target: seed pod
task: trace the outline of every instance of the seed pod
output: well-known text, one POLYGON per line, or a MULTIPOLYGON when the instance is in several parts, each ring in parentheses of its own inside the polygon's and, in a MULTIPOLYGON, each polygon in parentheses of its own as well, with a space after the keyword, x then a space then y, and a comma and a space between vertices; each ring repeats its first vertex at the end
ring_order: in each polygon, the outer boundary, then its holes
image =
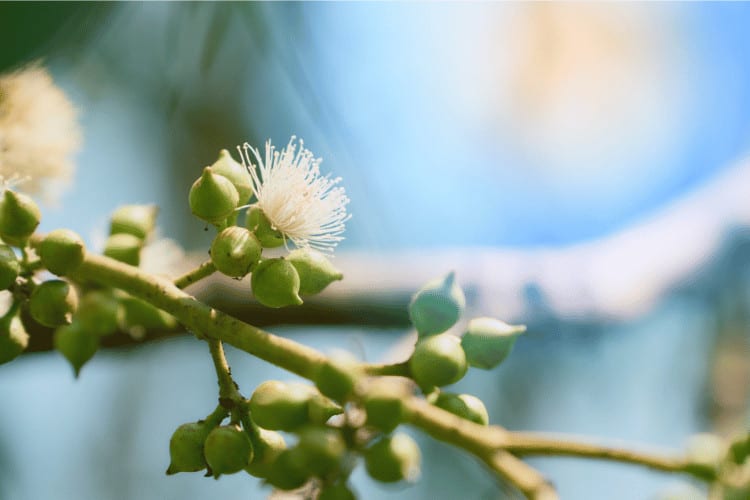
POLYGON ((356 500, 356 496, 346 483, 339 483, 324 485, 321 489, 317 500, 356 500))
POLYGON ((155 228, 158 209, 157 205, 125 205, 117 208, 111 216, 110 227, 110 234, 129 234, 135 236, 141 240, 145 240, 155 228))
POLYGON ((0 199, 0 235, 5 242, 14 246, 23 246, 28 238, 31 236, 39 224, 41 217, 41 213, 35 202, 29 196, 6 189, 0 199))
POLYGON ((36 287, 32 293, 29 300, 29 312, 33 319, 42 325, 53 328, 71 323, 72 317, 76 310, 78 305, 78 298, 74 287, 65 281, 59 280, 50 280, 43 283, 36 287))
POLYGON ((261 244, 265 248, 273 248, 278 247, 284 244, 284 238, 282 233, 273 227, 271 223, 263 211, 259 207, 255 207, 248 211, 246 222, 246 227, 255 234, 261 244))
POLYGON ((308 422, 308 403, 314 393, 311 388, 302 384, 280 382, 271 380, 264 382, 257 387, 250 398, 249 407, 253 420, 261 427, 268 429, 290 431, 300 427, 308 422))
POLYGON ((281 490, 292 490, 300 487, 310 478, 310 473, 306 470, 304 456, 297 447, 281 451, 273 463, 266 478, 267 483, 281 490))
POLYGON ((481 425, 488 425, 489 419, 487 411, 482 401, 477 397, 467 394, 441 393, 435 402, 436 406, 441 408, 460 417, 481 425))
POLYGON ((58 229, 52 231, 46 235, 39 245, 38 252, 43 265, 51 272, 59 276, 64 276, 76 270, 83 262, 85 255, 85 244, 78 234, 68 229, 58 229))
POLYGON ((76 313, 76 321, 80 323, 81 327, 99 336, 105 336, 116 332, 118 328, 118 319, 120 308, 119 302, 115 298, 110 291, 100 290, 95 290, 87 293, 80 300, 78 309, 76 313))
POLYGON ((299 274, 300 280, 300 295, 313 295, 319 293, 334 281, 341 280, 343 276, 324 255, 317 251, 305 248, 293 250, 287 257, 299 274))
POLYGON ((99 336, 92 333, 81 328, 78 322, 57 328, 54 335, 53 342, 56 350, 60 352, 70 363, 73 368, 75 377, 77 378, 83 365, 93 357, 99 346, 99 336))
POLYGON ((447 333, 432 336, 419 340, 409 363, 414 380, 423 387, 440 386, 452 384, 460 380, 465 374, 467 370, 466 356, 457 337, 447 333))
POLYGON ((349 355, 343 354, 339 354, 330 357, 321 365, 314 377, 314 382, 322 394, 338 401, 345 401, 351 396, 354 390, 355 384, 360 374, 357 361, 349 355))
POLYGON ((321 426, 312 426, 302 429, 299 433, 299 441, 297 446, 303 457, 303 462, 307 471, 318 477, 325 477, 339 468, 347 448, 339 430, 321 426))
POLYGON ((465 297, 462 290, 455 282, 455 273, 451 272, 444 278, 431 281, 421 288, 413 297, 409 306, 409 314, 412 322, 421 337, 441 333, 452 327, 459 319, 465 307, 465 297))
POLYGON ((212 261, 217 270, 226 275, 232 277, 240 278, 246 275, 260 260, 262 248, 255 235, 245 228, 232 226, 221 231, 214 240, 211 246, 210 253, 212 261))
POLYGON ((200 178, 194 182, 189 193, 189 202, 192 213, 205 221, 215 224, 219 224, 225 221, 232 213, 239 204, 239 195, 233 184, 225 177, 215 174, 210 167, 205 167, 200 178))
POLYGON ((386 377, 373 380, 369 386, 364 401, 364 406, 367 416, 366 423, 381 430, 386 433, 390 433, 402 422, 404 415, 403 399, 409 394, 404 385, 394 380, 390 380, 386 377))
POLYGON ((20 264, 13 249, 9 246, 4 244, 0 244, 0 290, 6 290, 14 283, 20 271, 20 264))
POLYGON ((0 364, 6 363, 14 359, 22 353, 28 345, 29 336, 17 312, 17 307, 13 307, 4 317, 0 318, 0 364))
POLYGON ((214 476, 218 477, 222 474, 232 474, 244 469, 253 460, 253 447, 249 437, 238 425, 228 425, 214 428, 207 436, 204 445, 204 456, 214 476))
POLYGON ((169 475, 181 472, 194 472, 202 470, 206 468, 207 464, 204 454, 204 444, 213 427, 209 425, 204 421, 198 422, 186 423, 179 426, 172 435, 169 445, 170 459, 170 464, 166 472, 169 475))
POLYGON ((254 457, 251 463, 245 467, 245 471, 256 477, 265 478, 270 474, 273 464, 278 457, 286 448, 286 443, 282 435, 274 431, 259 428, 259 433, 251 438, 254 450, 254 457))
POLYGON ((253 189, 250 175, 246 168, 240 163, 234 160, 231 155, 226 149, 222 149, 217 160, 211 166, 213 172, 226 178, 231 182, 237 191, 239 196, 239 203, 244 204, 249 200, 253 193, 253 189))
POLYGON ((268 307, 275 308, 293 305, 300 305, 304 302, 299 296, 299 276, 293 265, 284 258, 274 258, 261 261, 252 272, 251 287, 255 298, 262 304, 268 307))
POLYGON ((416 442, 406 434, 399 433, 389 437, 384 437, 366 450, 364 456, 367 471, 372 478, 382 482, 397 482, 405 479, 411 481, 416 479, 419 474, 421 455, 416 442))
POLYGON ((510 325, 493 318, 481 317, 470 321, 466 332, 462 339, 461 344, 466 354, 468 363, 472 366, 484 369, 491 369, 497 366, 509 355, 518 336, 525 332, 526 327, 522 325, 518 326, 510 325))
POLYGON ((137 237, 130 234, 122 233, 117 233, 109 236, 105 244, 105 248, 103 254, 108 257, 133 266, 138 266, 140 261, 140 252, 143 245, 143 241, 137 237))

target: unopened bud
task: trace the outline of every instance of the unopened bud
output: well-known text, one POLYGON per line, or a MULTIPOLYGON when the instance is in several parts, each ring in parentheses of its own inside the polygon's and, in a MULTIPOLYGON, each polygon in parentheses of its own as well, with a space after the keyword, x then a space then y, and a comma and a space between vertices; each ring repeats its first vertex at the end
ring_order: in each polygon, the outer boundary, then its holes
POLYGON ((301 384, 276 381, 271 380, 261 383, 254 391, 249 402, 249 406, 253 420, 260 426, 267 429, 289 431, 308 423, 308 402, 314 393, 312 388, 301 384))
POLYGON ((133 266, 138 266, 140 262, 140 252, 143 245, 143 241, 137 237, 130 234, 122 233, 117 233, 109 236, 106 242, 103 254, 108 257, 133 266))
POLYGON ((255 298, 263 305, 274 308, 303 304, 302 300, 299 296, 300 281, 298 273, 292 264, 284 258, 274 258, 261 261, 252 272, 251 287, 255 298))
POLYGON ((421 288, 413 297, 409 306, 409 315, 420 336, 426 336, 441 333, 449 329, 458 321, 465 307, 465 297, 462 290, 455 282, 455 273, 451 272, 444 278, 431 281, 421 288))
POLYGON ((70 363, 77 378, 83 365, 93 357, 99 346, 99 337, 91 332, 85 330, 77 323, 68 325, 57 328, 54 335, 54 343, 55 349, 63 355, 70 363))
POLYGON ((327 359, 320 367, 314 377, 314 382, 322 394, 338 401, 346 401, 353 393, 355 384, 359 375, 358 362, 350 355, 339 353, 327 359))
POLYGON ((125 205, 116 209, 111 217, 110 234, 130 234, 144 241, 155 228, 158 209, 157 205, 125 205))
POLYGON ((192 186, 189 193, 189 202, 192 213, 198 217, 210 223, 219 224, 223 222, 233 213, 239 202, 239 194, 233 184, 225 177, 215 174, 210 167, 205 167, 201 176, 192 186))
POLYGON ((268 248, 273 248, 278 247, 284 244, 284 238, 281 232, 273 227, 271 223, 263 211, 259 207, 255 207, 248 211, 246 222, 246 227, 255 234, 263 247, 268 248))
POLYGON ((232 474, 244 469, 253 460, 253 447, 249 437, 238 425, 227 425, 214 428, 208 435, 204 444, 204 454, 214 476, 217 477, 222 474, 232 474))
POLYGON ((226 149, 222 149, 217 160, 211 166, 213 172, 226 178, 231 182, 237 191, 239 196, 239 203, 242 204, 247 202, 253 194, 253 189, 250 175, 246 168, 240 163, 234 160, 231 155, 226 149))
POLYGON ((207 464, 204 455, 204 443, 208 435, 213 428, 204 421, 183 424, 178 427, 171 437, 169 445, 170 459, 170 464, 166 472, 169 475, 181 472, 195 472, 205 469, 207 464))
POLYGON ((245 228, 232 226, 221 231, 214 240, 211 246, 210 253, 212 261, 217 270, 226 275, 232 277, 240 278, 246 275, 260 260, 262 248, 255 235, 245 228))
POLYGON ((78 305, 78 298, 74 287, 65 281, 59 280, 51 280, 42 283, 34 289, 29 300, 29 310, 30 314, 34 320, 43 325, 52 328, 64 325, 70 324, 78 305))
POLYGON ((33 233, 39 224, 41 217, 41 213, 36 203, 29 196, 6 189, 0 198, 0 235, 5 242, 14 246, 22 246, 33 233))
POLYGON ((417 444, 412 438, 405 434, 398 433, 390 437, 384 437, 366 450, 364 454, 367 471, 372 478, 382 482, 390 483, 405 480, 414 480, 418 477, 420 469, 421 455, 417 444))
POLYGON ((435 402, 435 405, 453 414, 465 419, 481 425, 488 425, 489 419, 487 411, 482 401, 477 397, 467 394, 441 393, 435 402))
POLYGON ((110 291, 100 290, 95 290, 86 293, 80 300, 78 309, 76 315, 76 319, 80 324, 82 328, 98 335, 103 336, 111 334, 117 331, 118 327, 118 317, 120 309, 119 303, 110 291))
POLYGON ((4 244, 0 244, 0 290, 6 290, 14 283, 20 271, 20 264, 13 249, 9 246, 4 244))
POLYGON ((38 253, 43 265, 51 272, 59 276, 64 276, 76 270, 83 262, 85 255, 85 246, 83 241, 77 233, 67 229, 58 229, 52 231, 45 236, 38 248, 38 253))
POLYGON ((313 295, 320 292, 333 282, 343 278, 343 274, 335 268, 331 262, 321 253, 311 249, 304 248, 293 250, 287 257, 299 274, 300 280, 300 295, 313 295))
POLYGON ((467 370, 466 358, 459 339, 454 335, 446 333, 432 336, 419 340, 409 363, 414 380, 422 387, 441 386, 452 384, 460 380, 465 374, 467 370))
POLYGON ((286 443, 282 435, 274 431, 258 428, 259 432, 256 436, 250 437, 253 443, 254 453, 254 457, 251 463, 245 467, 245 471, 256 477, 265 478, 270 474, 273 464, 278 457, 286 448, 286 443))
POLYGON ((461 341, 468 363, 472 366, 484 369, 491 369, 497 366, 509 355, 518 336, 525 332, 526 327, 522 325, 510 325, 493 318, 481 317, 470 321, 466 332, 461 341))
POLYGON ((14 359, 22 353, 28 345, 29 336, 17 312, 17 308, 13 307, 4 317, 0 318, 0 364, 6 363, 14 359))

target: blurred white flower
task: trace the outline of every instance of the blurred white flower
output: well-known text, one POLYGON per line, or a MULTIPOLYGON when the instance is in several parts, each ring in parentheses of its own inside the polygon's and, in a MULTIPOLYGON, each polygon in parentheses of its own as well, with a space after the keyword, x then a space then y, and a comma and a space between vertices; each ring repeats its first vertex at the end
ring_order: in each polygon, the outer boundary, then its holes
POLYGON ((254 192, 257 198, 257 206, 261 208, 270 221, 272 226, 298 247, 310 247, 330 254, 343 237, 345 223, 349 218, 346 208, 349 200, 343 187, 336 186, 342 179, 320 175, 319 166, 322 159, 315 159, 310 151, 304 148, 303 140, 299 140, 299 151, 293 135, 286 147, 280 151, 276 151, 270 140, 266 142, 265 161, 260 155, 259 151, 245 143, 242 148, 238 147, 243 158, 243 163, 251 175, 254 192), (251 151, 258 163, 257 168, 251 160, 251 151))
POLYGON ((75 170, 70 156, 79 148, 81 136, 75 108, 62 90, 56 86, 48 72, 38 65, 32 65, 23 69, 0 76, 0 179, 23 179, 23 191, 39 195, 46 201, 54 203, 61 192, 60 186, 67 184, 75 170))

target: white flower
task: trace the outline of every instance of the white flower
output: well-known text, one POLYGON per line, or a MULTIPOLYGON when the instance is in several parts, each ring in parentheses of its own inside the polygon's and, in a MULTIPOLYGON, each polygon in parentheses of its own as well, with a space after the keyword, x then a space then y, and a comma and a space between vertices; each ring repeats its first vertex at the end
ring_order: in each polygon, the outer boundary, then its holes
POLYGON ((293 135, 287 146, 280 151, 276 151, 270 140, 266 142, 265 161, 260 155, 259 151, 246 143, 239 149, 245 166, 250 173, 258 207, 262 209, 272 226, 298 247, 308 247, 330 253, 343 238, 345 223, 349 218, 346 209, 349 200, 343 187, 337 186, 341 179, 320 175, 319 168, 321 159, 315 159, 310 151, 304 148, 303 140, 299 140, 299 151, 293 135), (258 162, 257 168, 252 162, 250 152, 258 162))

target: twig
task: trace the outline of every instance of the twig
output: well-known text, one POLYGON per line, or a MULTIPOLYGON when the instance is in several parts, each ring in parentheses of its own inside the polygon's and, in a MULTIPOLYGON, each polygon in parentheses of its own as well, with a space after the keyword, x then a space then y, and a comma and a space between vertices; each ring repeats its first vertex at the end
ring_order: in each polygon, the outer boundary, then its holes
POLYGON ((176 287, 181 289, 199 281, 204 278, 209 276, 214 273, 216 269, 212 261, 209 259, 204 262, 194 269, 186 273, 174 280, 174 283, 176 287))

